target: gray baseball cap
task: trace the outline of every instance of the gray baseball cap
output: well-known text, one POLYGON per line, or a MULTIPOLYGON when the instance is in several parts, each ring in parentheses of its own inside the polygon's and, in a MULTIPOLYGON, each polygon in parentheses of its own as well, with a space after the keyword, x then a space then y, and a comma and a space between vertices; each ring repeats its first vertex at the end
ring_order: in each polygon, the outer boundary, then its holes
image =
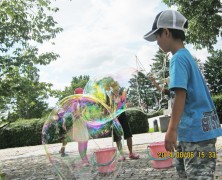
POLYGON ((148 41, 156 41, 156 38, 154 34, 158 29, 163 28, 175 29, 182 30, 184 31, 187 20, 182 14, 177 11, 173 10, 167 10, 163 11, 158 14, 157 15, 154 21, 153 26, 151 31, 144 35, 144 39, 148 41))

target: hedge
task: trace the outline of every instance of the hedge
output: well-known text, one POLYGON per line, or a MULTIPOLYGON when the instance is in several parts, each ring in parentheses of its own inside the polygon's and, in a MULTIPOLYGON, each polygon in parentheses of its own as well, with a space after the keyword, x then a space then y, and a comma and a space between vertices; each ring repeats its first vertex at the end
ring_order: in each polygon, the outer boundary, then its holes
POLYGON ((45 121, 44 119, 27 119, 29 120, 20 119, 15 122, 11 123, 0 130, 0 149, 7 148, 17 147, 28 146, 38 145, 41 144, 41 139, 42 133, 41 135, 43 125, 45 121))
POLYGON ((147 133, 149 130, 148 118, 149 118, 161 115, 163 114, 163 111, 159 111, 152 114, 148 115, 145 114, 140 111, 132 110, 134 111, 127 111, 126 113, 129 123, 129 124, 131 128, 132 134, 147 133))
MULTIPOLYGON (((42 144, 42 128, 46 120, 46 118, 41 118, 43 119, 20 119, 15 122, 9 124, 0 130, 0 149, 7 148, 17 147, 38 145, 42 144)), ((147 119, 152 116, 156 116, 160 114, 154 114, 150 116, 148 116, 139 111, 128 111, 130 112, 126 112, 131 128, 133 134, 144 133, 148 132, 149 127, 147 119)))
MULTIPOLYGON (((17 147, 27 146, 40 145, 42 142, 42 128, 46 120, 47 119, 44 118, 40 119, 30 119, 26 120, 22 119, 18 120, 15 122, 11 123, 3 128, 0 129, 0 149, 6 148, 17 147)), ((127 111, 126 114, 128 118, 131 129, 133 134, 144 133, 148 132, 149 128, 148 120, 146 119, 157 116, 162 115, 162 111, 154 113, 155 114, 149 115, 149 116, 139 111, 127 111)), ((212 97, 213 100, 216 107, 220 122, 222 125, 222 95, 217 95, 212 97)))
POLYGON ((221 125, 222 123, 222 94, 214 96, 212 98, 214 102, 218 115, 220 122, 221 125))

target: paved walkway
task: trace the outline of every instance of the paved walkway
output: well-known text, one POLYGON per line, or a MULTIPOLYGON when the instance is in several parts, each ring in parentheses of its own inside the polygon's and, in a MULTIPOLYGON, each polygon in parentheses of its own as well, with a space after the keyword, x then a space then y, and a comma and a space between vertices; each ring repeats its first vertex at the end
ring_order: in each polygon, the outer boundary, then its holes
MULTIPOLYGON (((133 148, 136 153, 140 154, 140 160, 130 160, 128 157, 125 162, 118 162, 114 173, 99 173, 103 169, 98 170, 98 167, 93 165, 93 160, 88 168, 77 163, 80 162, 77 147, 77 143, 73 142, 68 144, 66 150, 68 156, 61 158, 58 152, 62 144, 55 144, 45 147, 43 145, 26 147, 4 149, 0 150, 0 172, 5 174, 5 180, 29 180, 40 179, 44 180, 63 179, 85 179, 89 180, 106 179, 114 179, 121 180, 125 179, 140 180, 151 179, 162 180, 160 179, 169 180, 178 180, 179 178, 176 173, 175 167, 171 167, 166 169, 156 169, 152 168, 151 162, 148 158, 146 150, 148 144, 152 142, 164 141, 165 133, 157 132, 153 133, 138 134, 133 136, 133 140, 134 144, 133 148), (46 148, 48 153, 46 153, 45 148, 46 148)), ((112 147, 112 142, 111 138, 104 138, 102 139, 90 140, 87 153, 90 159, 93 159, 93 153, 95 149, 112 147)), ((215 175, 215 179, 222 179, 222 136, 217 141, 217 166, 215 175)), ((124 152, 127 153, 127 149, 126 142, 124 142, 124 152)))

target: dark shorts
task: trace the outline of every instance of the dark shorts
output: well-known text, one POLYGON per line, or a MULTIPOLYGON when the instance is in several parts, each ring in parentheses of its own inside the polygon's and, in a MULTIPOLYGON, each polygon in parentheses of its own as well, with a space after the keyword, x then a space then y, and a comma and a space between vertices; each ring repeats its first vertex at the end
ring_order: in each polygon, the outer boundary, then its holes
MULTIPOLYGON (((118 119, 122 127, 124 134, 124 139, 128 139, 128 138, 132 137, 131 129, 130 128, 125 112, 124 112, 122 113, 121 113, 117 119, 118 119)), ((114 142, 119 141, 121 140, 121 136, 117 136, 114 130, 114 142)))
POLYGON ((64 140, 66 137, 66 132, 62 127, 60 128, 59 129, 59 140, 64 140))

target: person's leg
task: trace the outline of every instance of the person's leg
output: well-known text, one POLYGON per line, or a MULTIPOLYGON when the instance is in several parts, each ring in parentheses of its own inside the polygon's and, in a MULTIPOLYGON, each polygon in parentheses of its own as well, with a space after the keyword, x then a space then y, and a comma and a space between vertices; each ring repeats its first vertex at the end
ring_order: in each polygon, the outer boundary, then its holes
POLYGON ((122 127, 124 134, 124 140, 125 138, 127 142, 127 146, 129 151, 129 158, 132 159, 138 159, 139 157, 139 155, 138 155, 134 153, 133 154, 132 141, 132 135, 130 127, 126 116, 125 112, 121 114, 120 115, 118 118, 119 121, 122 127))
POLYGON ((216 139, 210 139, 212 140, 208 140, 194 143, 183 143, 184 148, 184 152, 194 152, 194 157, 192 158, 184 158, 184 165, 187 177, 190 180, 198 179, 205 180, 213 180, 214 178, 214 174, 216 167, 216 149, 215 147, 216 139))
MULTIPOLYGON (((184 165, 184 159, 182 158, 175 158, 175 162, 176 162, 175 164, 178 176, 181 178, 187 178, 184 165)), ((182 153, 182 151, 181 142, 179 142, 176 149, 175 156, 176 157, 177 157, 176 155, 180 153, 182 153)))
POLYGON ((120 141, 116 141, 117 147, 119 151, 121 156, 124 156, 123 149, 122 145, 121 140, 120 141))
POLYGON ((78 142, 78 150, 81 158, 84 163, 88 163, 87 151, 88 141, 84 141, 86 142, 78 142))
POLYGON ((121 140, 117 140, 119 141, 116 141, 117 146, 119 153, 120 151, 120 155, 121 157, 117 160, 120 161, 125 161, 126 159, 124 155, 122 144, 121 140))
POLYGON ((67 143, 66 139, 63 139, 62 142, 62 146, 60 150, 61 156, 64 157, 65 155, 65 147, 67 144, 67 143))
POLYGON ((129 152, 130 154, 134 153, 132 151, 132 137, 128 137, 130 138, 127 138, 127 144, 129 152))
POLYGON ((133 153, 132 146, 132 137, 128 137, 130 138, 127 138, 127 144, 129 152, 129 158, 132 159, 139 159, 140 156, 137 154, 133 153))
POLYGON ((118 136, 114 130, 113 132, 113 141, 116 142, 117 148, 120 153, 120 157, 121 156, 118 161, 124 161, 125 159, 122 145, 121 138, 122 140, 121 136, 118 136))

